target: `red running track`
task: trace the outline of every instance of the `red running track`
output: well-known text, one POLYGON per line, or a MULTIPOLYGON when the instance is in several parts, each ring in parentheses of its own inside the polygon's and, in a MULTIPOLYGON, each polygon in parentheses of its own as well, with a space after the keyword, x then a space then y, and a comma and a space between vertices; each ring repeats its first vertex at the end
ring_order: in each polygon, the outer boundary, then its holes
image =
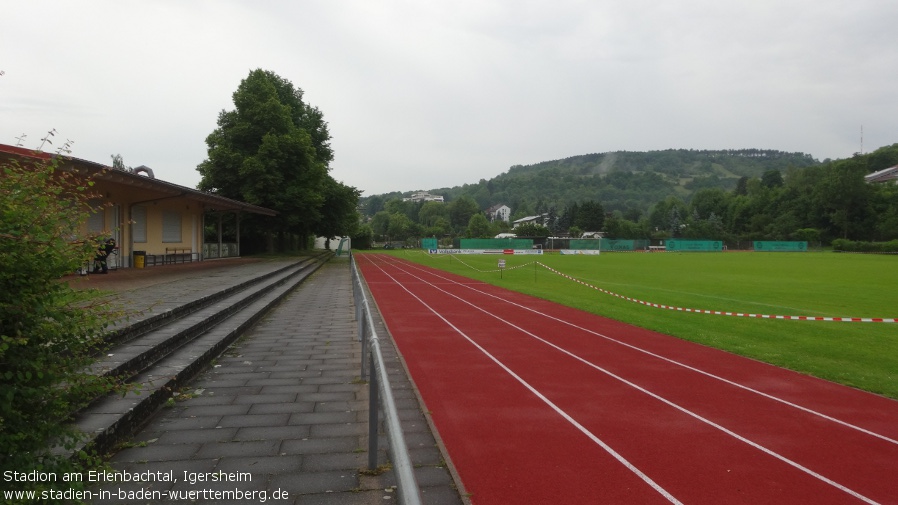
POLYGON ((358 254, 357 262, 465 487, 474 504, 533 504, 680 503, 813 504, 898 503, 898 402, 468 279, 384 255, 358 254))

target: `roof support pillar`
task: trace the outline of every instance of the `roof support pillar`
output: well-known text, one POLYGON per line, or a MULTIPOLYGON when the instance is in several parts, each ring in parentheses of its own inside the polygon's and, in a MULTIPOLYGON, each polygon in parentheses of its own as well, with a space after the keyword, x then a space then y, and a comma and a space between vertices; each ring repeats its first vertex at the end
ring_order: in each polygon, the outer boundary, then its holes
POLYGON ((223 236, 222 229, 223 213, 218 213, 218 259, 222 258, 223 239, 222 236, 223 236))

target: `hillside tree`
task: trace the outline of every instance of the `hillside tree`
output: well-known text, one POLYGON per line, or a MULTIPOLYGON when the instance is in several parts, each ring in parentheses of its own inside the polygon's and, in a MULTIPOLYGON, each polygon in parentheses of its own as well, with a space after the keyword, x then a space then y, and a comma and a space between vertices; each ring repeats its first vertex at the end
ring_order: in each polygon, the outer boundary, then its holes
POLYGON ((369 224, 375 236, 375 239, 385 240, 390 227, 391 215, 386 211, 382 210, 375 214, 372 218, 369 224))
POLYGON ((490 224, 483 213, 477 213, 470 217, 466 231, 466 236, 469 238, 489 238, 491 235, 491 229, 490 224))
POLYGON ((462 196, 448 204, 450 223, 455 230, 461 232, 465 230, 472 216, 480 212, 480 207, 474 199, 468 196, 462 196))
POLYGON ((599 231, 603 229, 605 217, 605 210, 600 202, 590 200, 582 203, 579 206, 575 220, 573 224, 585 231, 599 231))

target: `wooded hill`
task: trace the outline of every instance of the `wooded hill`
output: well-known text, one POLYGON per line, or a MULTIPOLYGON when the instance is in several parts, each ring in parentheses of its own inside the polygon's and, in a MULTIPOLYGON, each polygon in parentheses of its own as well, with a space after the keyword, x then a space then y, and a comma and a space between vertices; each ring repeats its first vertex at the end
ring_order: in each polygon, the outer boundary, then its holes
MULTIPOLYGON (((645 215, 653 205, 674 195, 688 201, 696 190, 706 188, 735 189, 741 177, 759 178, 766 172, 772 170, 784 172, 791 167, 799 168, 820 165, 818 161, 808 154, 756 149, 728 150, 672 150, 640 152, 614 152, 582 155, 529 165, 516 165, 494 178, 451 188, 430 189, 430 194, 443 195, 447 202, 469 195, 484 209, 496 204, 507 204, 515 217, 534 214, 540 209, 551 207, 562 209, 576 202, 598 200, 607 211, 619 211, 625 215, 645 215)), ((395 192, 366 198, 363 203, 370 202, 365 211, 370 217, 383 208, 381 203, 393 198, 407 196, 411 193, 395 192)))
POLYGON ((512 208, 512 219, 546 213, 546 225, 525 232, 533 236, 568 234, 576 236, 578 231, 604 231, 610 238, 663 240, 671 237, 722 240, 738 248, 753 240, 800 240, 826 245, 838 240, 881 242, 898 240, 898 185, 891 183, 867 183, 864 176, 898 164, 898 143, 864 155, 858 154, 846 159, 818 162, 806 154, 756 150, 724 151, 673 150, 642 153, 620 152, 579 156, 527 166, 517 166, 488 181, 430 192, 445 196, 446 203, 403 202, 401 192, 367 198, 366 213, 371 217, 369 228, 375 240, 407 240, 416 237, 488 237, 508 230, 508 224, 500 221, 488 223, 482 211, 496 202, 512 208))

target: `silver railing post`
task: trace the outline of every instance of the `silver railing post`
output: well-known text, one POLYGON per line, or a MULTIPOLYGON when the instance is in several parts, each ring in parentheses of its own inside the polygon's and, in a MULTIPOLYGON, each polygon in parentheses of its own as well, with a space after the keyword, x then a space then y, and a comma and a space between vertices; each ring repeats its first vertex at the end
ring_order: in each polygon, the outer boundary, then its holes
POLYGON ((366 301, 362 305, 361 313, 363 318, 360 325, 360 329, 361 351, 362 351, 361 358, 361 367, 360 376, 361 380, 366 380, 367 377, 366 366, 368 351, 368 327, 366 323, 368 319, 367 314, 368 307, 366 301))
POLYGON ((377 468, 378 428, 378 408, 383 405, 385 427, 397 482, 399 503, 406 505, 420 505, 422 501, 421 495, 402 430, 401 423, 391 389, 388 375, 381 350, 370 307, 362 285, 361 276, 357 268, 354 257, 350 251, 353 276, 353 291, 358 293, 356 300, 360 302, 361 310, 357 311, 362 320, 359 325, 360 337, 362 344, 362 380, 366 375, 366 360, 370 371, 369 386, 369 455, 368 459, 369 469, 377 468))
MULTIPOLYGON (((378 452, 378 407, 379 403, 378 398, 378 385, 377 374, 372 373, 369 383, 369 419, 368 466, 369 470, 373 470, 377 468, 378 452)), ((374 360, 374 353, 370 353, 370 359, 371 363, 370 367, 372 371, 375 369, 374 360)))

